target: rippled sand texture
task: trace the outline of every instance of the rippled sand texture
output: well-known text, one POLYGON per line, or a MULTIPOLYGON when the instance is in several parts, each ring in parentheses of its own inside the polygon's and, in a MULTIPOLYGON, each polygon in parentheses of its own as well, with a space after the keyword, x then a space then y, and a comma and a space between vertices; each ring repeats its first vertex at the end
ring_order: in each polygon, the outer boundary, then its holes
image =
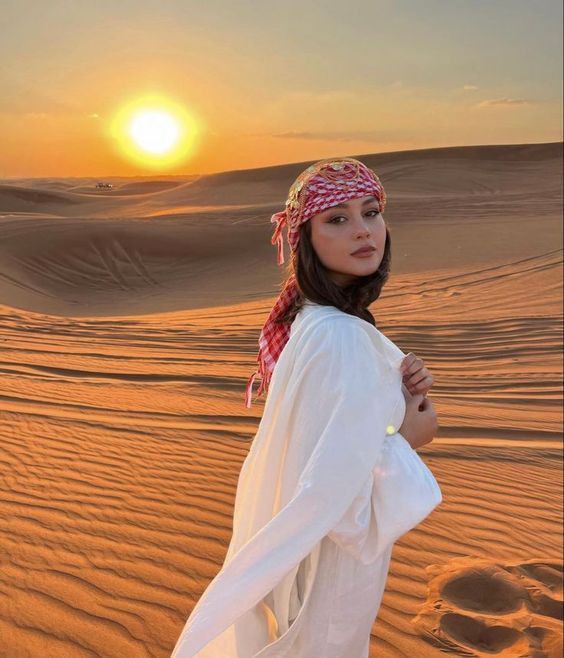
MULTIPOLYGON (((221 565, 230 538, 232 507, 238 474, 261 416, 264 400, 243 406, 244 386, 255 364, 258 333, 276 295, 281 275, 271 243, 270 215, 281 208, 289 185, 305 163, 195 178, 156 180, 113 180, 113 191, 95 191, 95 180, 11 180, 0 186, 0 656, 8 658, 167 658, 191 609, 221 565)), ((562 433, 561 144, 439 149, 360 157, 378 172, 389 196, 385 216, 393 235, 393 273, 382 297, 372 307, 379 328, 406 351, 422 357, 436 379, 431 395, 440 419, 439 437, 419 451, 440 482, 445 501, 432 515, 395 545, 384 601, 373 630, 372 657, 505 656, 560 657, 562 605, 562 433)))

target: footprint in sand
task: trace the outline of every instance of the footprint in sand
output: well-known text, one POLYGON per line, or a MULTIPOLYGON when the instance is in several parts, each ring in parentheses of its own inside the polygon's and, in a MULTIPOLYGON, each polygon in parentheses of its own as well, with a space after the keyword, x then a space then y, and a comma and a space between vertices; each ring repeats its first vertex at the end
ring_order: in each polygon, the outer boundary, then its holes
POLYGON ((504 564, 476 557, 453 558, 447 565, 434 565, 427 568, 430 579, 427 599, 413 621, 414 626, 427 641, 443 650, 461 656, 484 657, 563 658, 562 620, 563 616, 563 562, 548 560, 535 560, 504 564))

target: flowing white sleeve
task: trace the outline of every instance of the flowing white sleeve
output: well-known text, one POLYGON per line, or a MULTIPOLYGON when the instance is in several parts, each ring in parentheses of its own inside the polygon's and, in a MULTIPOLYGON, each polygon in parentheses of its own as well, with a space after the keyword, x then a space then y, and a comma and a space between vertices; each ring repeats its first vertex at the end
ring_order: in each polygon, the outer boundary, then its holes
POLYGON ((400 537, 423 521, 442 501, 441 490, 433 474, 418 454, 400 432, 386 436, 380 462, 373 470, 364 483, 363 487, 339 522, 328 534, 333 541, 367 565, 377 558, 400 537))

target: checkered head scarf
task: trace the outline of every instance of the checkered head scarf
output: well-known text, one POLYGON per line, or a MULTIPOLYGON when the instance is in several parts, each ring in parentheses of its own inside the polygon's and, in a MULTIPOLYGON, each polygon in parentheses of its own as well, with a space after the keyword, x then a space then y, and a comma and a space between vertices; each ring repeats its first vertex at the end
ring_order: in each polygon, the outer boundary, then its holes
MULTIPOLYGON (((372 194, 378 199, 380 213, 384 212, 386 201, 385 191, 377 175, 363 163, 353 158, 324 159, 310 166, 299 175, 290 188, 284 210, 273 214, 270 221, 277 224, 270 242, 278 246, 278 265, 284 263, 282 228, 287 225, 287 238, 291 251, 295 252, 299 241, 301 225, 315 215, 337 204, 367 195, 372 194)), ((289 338, 291 322, 278 324, 273 321, 291 306, 299 292, 295 276, 293 273, 287 280, 262 329, 259 339, 258 367, 248 380, 245 396, 245 405, 250 408, 253 382, 257 375, 262 377, 258 392, 258 397, 268 388, 274 367, 282 350, 289 338)))

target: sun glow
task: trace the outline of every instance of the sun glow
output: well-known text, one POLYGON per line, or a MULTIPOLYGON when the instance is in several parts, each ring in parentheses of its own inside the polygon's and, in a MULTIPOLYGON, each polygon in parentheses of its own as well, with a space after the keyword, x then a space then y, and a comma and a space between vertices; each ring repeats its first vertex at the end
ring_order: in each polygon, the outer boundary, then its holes
POLYGON ((151 96, 142 98, 128 104, 117 112, 110 128, 111 135, 120 153, 145 168, 164 170, 173 167, 194 154, 201 129, 198 121, 181 106, 162 97, 151 96))
POLYGON ((143 151, 154 154, 161 154, 169 152, 176 144, 178 140, 180 132, 180 128, 177 120, 166 112, 158 110, 141 110, 132 119, 129 128, 130 135, 134 141, 143 151))

